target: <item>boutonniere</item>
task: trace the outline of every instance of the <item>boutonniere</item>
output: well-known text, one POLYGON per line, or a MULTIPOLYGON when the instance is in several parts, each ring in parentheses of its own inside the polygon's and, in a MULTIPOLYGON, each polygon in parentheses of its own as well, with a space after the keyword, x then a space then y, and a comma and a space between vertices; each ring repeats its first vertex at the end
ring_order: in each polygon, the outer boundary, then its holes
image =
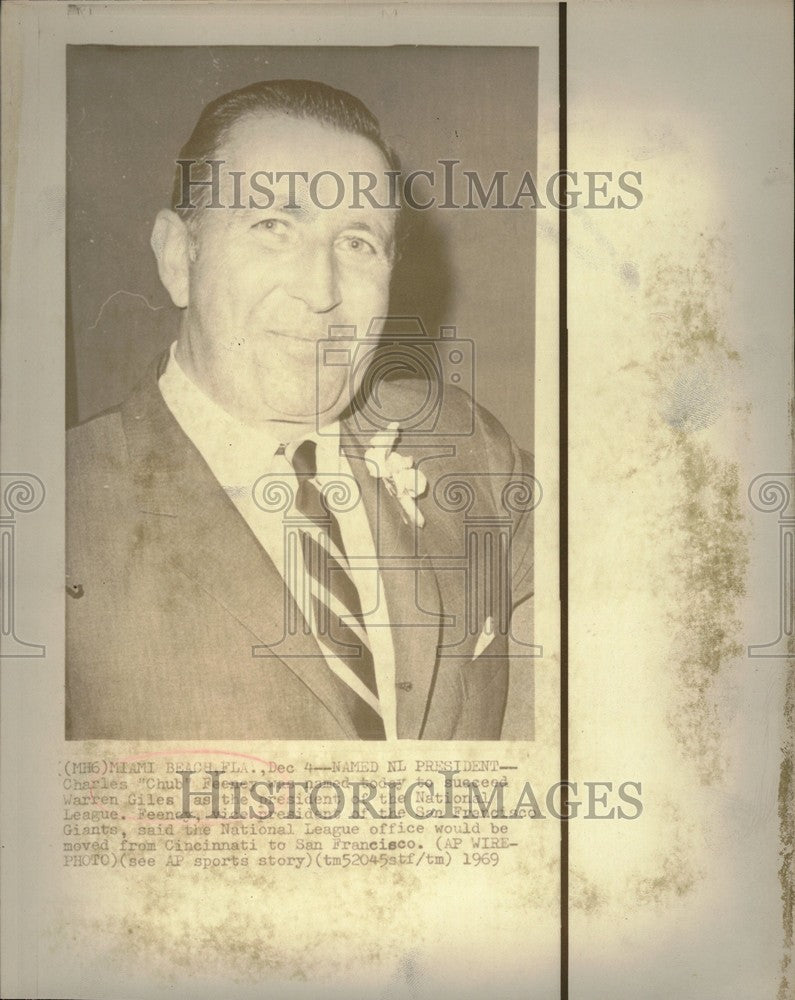
POLYGON ((398 454, 394 449, 399 433, 398 423, 390 423, 386 430, 374 435, 369 442, 371 446, 365 453, 365 458, 368 462, 368 470, 371 476, 382 480, 389 493, 398 500, 404 512, 404 520, 422 528, 425 522, 424 516, 417 506, 417 498, 424 494, 428 486, 426 476, 414 467, 414 457, 398 454))

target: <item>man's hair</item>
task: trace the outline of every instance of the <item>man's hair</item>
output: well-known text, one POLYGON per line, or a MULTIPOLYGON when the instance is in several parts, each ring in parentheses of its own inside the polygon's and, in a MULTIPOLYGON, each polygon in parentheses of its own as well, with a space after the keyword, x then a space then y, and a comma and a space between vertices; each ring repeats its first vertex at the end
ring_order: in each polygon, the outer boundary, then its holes
MULTIPOLYGON (((398 158, 383 138, 378 120, 359 99, 344 91, 319 82, 307 80, 263 80, 223 95, 210 102, 203 110, 190 137, 182 148, 178 160, 191 161, 189 175, 192 181, 208 180, 211 175, 206 160, 216 159, 233 126, 247 115, 268 113, 318 121, 330 127, 369 139, 383 154, 390 170, 400 170, 398 158)), ((188 207, 181 207, 183 192, 183 167, 178 162, 172 190, 172 208, 187 222, 194 221, 195 214, 208 198, 207 188, 203 187, 197 192, 196 203, 188 207)))

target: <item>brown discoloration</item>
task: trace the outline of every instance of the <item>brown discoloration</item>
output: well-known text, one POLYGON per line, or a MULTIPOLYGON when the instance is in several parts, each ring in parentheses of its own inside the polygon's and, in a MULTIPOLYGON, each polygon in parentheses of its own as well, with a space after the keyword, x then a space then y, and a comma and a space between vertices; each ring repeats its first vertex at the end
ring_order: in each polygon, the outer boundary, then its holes
POLYGON ((731 360, 740 360, 737 352, 729 348, 720 330, 720 318, 716 303, 719 295, 727 290, 715 273, 722 267, 725 259, 725 248, 720 238, 714 236, 704 240, 693 265, 688 266, 664 257, 659 257, 647 295, 652 315, 666 320, 664 334, 657 351, 656 361, 661 365, 701 360, 715 350, 723 353, 731 360))
POLYGON ((569 873, 570 880, 569 891, 569 905, 571 910, 579 910, 590 916, 599 912, 607 902, 607 894, 599 889, 595 883, 589 879, 580 871, 570 866, 569 873))
MULTIPOLYGON (((792 992, 791 970, 795 940, 795 697, 795 637, 791 637, 788 644, 789 661, 788 665, 784 707, 785 738, 783 743, 779 777, 778 804, 780 848, 779 853, 781 861, 778 873, 781 887, 783 943, 781 966, 781 976, 777 1000, 786 1000, 792 992)), ((795 468, 795 398, 791 398, 789 405, 789 424, 792 460, 791 468, 795 468)))
POLYGON ((658 874, 653 877, 637 879, 635 890, 640 902, 645 903, 661 904, 666 902, 672 897, 682 897, 688 894, 698 882, 700 877, 688 864, 688 851, 683 848, 660 858, 657 867, 658 874))
POLYGON ((660 852, 651 868, 655 874, 631 875, 628 881, 630 892, 640 905, 664 905, 675 899, 687 896, 703 878, 705 873, 693 865, 691 843, 694 832, 692 826, 685 821, 678 807, 670 801, 661 806, 670 819, 671 841, 666 851, 660 852))
POLYGON ((676 665, 680 681, 676 706, 669 712, 668 721, 683 752, 699 762, 701 782, 710 785, 721 778, 725 764, 721 744, 722 725, 716 702, 715 682, 722 668, 741 655, 743 648, 737 637, 742 627, 736 612, 738 599, 745 593, 745 572, 747 565, 747 536, 740 499, 739 475, 737 465, 714 457, 707 446, 679 433, 676 444, 686 495, 676 512, 681 543, 674 555, 673 575, 682 585, 682 602, 671 617, 677 631, 678 654, 676 665))
POLYGON ((657 456, 673 459, 680 485, 679 499, 672 509, 659 512, 666 535, 672 540, 666 574, 678 582, 678 597, 668 616, 674 638, 671 661, 678 678, 675 701, 666 718, 683 755, 698 765, 700 781, 709 785, 721 779, 725 766, 716 682, 721 672, 742 653, 737 605, 745 590, 748 539, 737 464, 721 457, 699 433, 719 419, 727 393, 720 388, 740 359, 722 334, 718 297, 727 291, 715 275, 723 270, 724 247, 718 237, 705 238, 692 266, 660 258, 647 296, 653 319, 659 320, 659 345, 647 373, 658 387, 663 428, 654 427, 652 447, 657 456))

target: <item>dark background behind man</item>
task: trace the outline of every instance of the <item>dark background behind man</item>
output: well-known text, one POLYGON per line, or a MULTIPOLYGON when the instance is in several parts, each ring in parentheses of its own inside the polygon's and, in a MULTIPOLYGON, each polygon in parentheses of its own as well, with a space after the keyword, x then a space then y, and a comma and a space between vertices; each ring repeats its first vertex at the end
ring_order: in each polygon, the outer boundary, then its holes
MULTIPOLYGON (((507 171, 506 188, 509 203, 525 170, 536 171, 537 56, 529 49, 351 48, 147 47, 123 49, 85 45, 68 50, 67 329, 67 425, 80 423, 125 398, 150 359, 174 340, 178 317, 159 281, 149 245, 152 219, 167 200, 179 145, 204 104, 220 93, 269 76, 319 78, 362 97, 381 121, 383 132, 399 153, 404 173, 418 168, 437 171, 436 199, 440 199, 441 159, 459 159, 456 200, 467 201, 461 170, 477 170, 486 188, 496 171, 507 171)), ((459 338, 475 341, 475 397, 498 417, 522 447, 533 450, 533 373, 536 215, 525 200, 523 209, 433 209, 412 213, 409 234, 393 276, 390 312, 418 315, 433 337, 441 324, 457 326, 459 338)), ((422 178, 414 188, 419 200, 429 191, 422 178)))

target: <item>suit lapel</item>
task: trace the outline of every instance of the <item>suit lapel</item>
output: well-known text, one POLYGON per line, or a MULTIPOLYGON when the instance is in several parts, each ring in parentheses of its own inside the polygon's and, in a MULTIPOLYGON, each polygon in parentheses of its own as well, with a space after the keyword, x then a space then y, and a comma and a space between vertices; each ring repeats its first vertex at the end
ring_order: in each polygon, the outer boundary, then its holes
POLYGON ((154 371, 122 408, 122 417, 130 456, 136 505, 141 513, 148 541, 158 546, 162 558, 174 569, 189 577, 252 633, 252 646, 265 645, 265 655, 275 656, 301 679, 308 689, 321 700, 350 739, 358 738, 341 692, 313 636, 298 629, 293 635, 285 627, 284 583, 282 577, 226 493, 221 488, 203 458, 173 418, 157 387, 156 375, 154 371))
POLYGON ((437 653, 441 624, 441 601, 436 575, 426 549, 428 523, 422 530, 404 522, 398 501, 369 473, 364 454, 369 446, 369 439, 359 435, 350 422, 343 422, 341 438, 342 447, 359 486, 373 537, 388 611, 395 656, 395 678, 397 685, 397 736, 403 739, 421 739, 436 675, 437 653))

